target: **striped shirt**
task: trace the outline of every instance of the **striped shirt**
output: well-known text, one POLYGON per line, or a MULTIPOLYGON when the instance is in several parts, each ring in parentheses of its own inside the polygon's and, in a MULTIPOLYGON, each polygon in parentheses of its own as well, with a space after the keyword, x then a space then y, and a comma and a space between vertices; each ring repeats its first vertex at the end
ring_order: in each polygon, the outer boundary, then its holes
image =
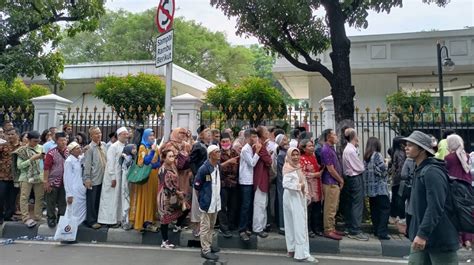
POLYGON ((49 172, 48 180, 49 184, 53 187, 60 187, 63 185, 64 165, 65 161, 69 155, 67 148, 63 151, 60 151, 57 147, 50 150, 46 155, 44 161, 44 170, 49 172))

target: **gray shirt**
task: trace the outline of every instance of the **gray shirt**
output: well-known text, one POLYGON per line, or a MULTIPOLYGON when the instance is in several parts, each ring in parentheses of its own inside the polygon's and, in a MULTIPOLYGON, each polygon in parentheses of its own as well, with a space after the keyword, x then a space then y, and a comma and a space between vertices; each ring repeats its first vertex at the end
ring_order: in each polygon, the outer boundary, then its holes
POLYGON ((84 156, 84 169, 83 180, 85 181, 89 179, 92 181, 92 186, 101 185, 103 180, 105 170, 106 162, 106 144, 103 142, 101 142, 99 147, 95 142, 91 142, 89 145, 90 148, 87 150, 84 156))

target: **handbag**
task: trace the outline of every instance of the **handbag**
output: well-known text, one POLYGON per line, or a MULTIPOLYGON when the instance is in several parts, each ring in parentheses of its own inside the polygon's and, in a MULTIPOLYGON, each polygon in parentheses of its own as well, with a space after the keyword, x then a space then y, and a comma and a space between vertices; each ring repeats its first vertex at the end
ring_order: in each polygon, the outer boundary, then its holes
POLYGON ((185 170, 190 168, 190 157, 182 154, 180 151, 177 156, 177 165, 176 165, 178 170, 185 170))
POLYGON ((58 223, 56 231, 54 236, 54 240, 61 241, 75 241, 76 239, 77 234, 78 230, 78 221, 76 217, 72 216, 72 210, 70 210, 68 205, 65 215, 61 217, 58 223))
POLYGON ((147 182, 148 179, 152 169, 151 165, 143 165, 139 166, 134 162, 130 168, 130 169, 127 175, 127 179, 129 183, 139 184, 143 184, 147 182))
POLYGON ((165 195, 168 199, 169 203, 169 207, 172 211, 181 210, 182 210, 183 206, 183 202, 176 192, 176 191, 168 189, 169 188, 164 188, 164 191, 165 195))

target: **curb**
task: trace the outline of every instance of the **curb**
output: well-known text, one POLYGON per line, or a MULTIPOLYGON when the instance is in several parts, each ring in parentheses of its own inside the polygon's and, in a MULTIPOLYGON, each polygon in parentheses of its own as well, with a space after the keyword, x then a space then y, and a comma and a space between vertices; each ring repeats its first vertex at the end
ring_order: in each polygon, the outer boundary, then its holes
MULTIPOLYGON (((410 243, 408 240, 398 236, 393 236, 392 240, 382 242, 376 238, 372 238, 368 241, 362 242, 344 237, 342 241, 337 241, 321 237, 310 239, 310 249, 312 253, 323 254, 338 254, 362 256, 377 256, 402 257, 409 254, 410 243)), ((147 232, 141 233, 134 230, 125 231, 119 228, 115 229, 102 228, 97 230, 80 225, 78 230, 77 239, 80 242, 103 242, 127 244, 161 245, 161 233, 155 233, 147 232)), ((276 233, 272 233, 266 238, 259 238, 253 234, 250 238, 250 242, 242 242, 239 237, 238 233, 233 233, 233 238, 224 238, 216 229, 216 234, 214 237, 215 244, 224 249, 234 249, 257 250, 279 252, 286 252, 286 244, 285 237, 276 233)), ((51 229, 44 223, 32 228, 27 228, 23 223, 17 222, 5 222, 3 226, 0 226, 0 237, 14 239, 21 238, 49 237, 54 236, 55 229, 51 229)), ((181 247, 200 247, 200 243, 199 238, 194 237, 191 230, 184 230, 178 233, 174 233, 170 228, 169 235, 169 240, 174 244, 181 247)), ((464 256, 469 255, 470 253, 462 255, 464 256)))

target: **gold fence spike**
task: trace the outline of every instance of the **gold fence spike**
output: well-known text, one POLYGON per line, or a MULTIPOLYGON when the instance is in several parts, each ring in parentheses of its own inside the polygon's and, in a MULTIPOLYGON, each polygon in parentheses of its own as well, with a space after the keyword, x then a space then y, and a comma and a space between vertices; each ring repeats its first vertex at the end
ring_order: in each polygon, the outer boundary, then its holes
POLYGON ((267 109, 270 114, 272 111, 272 107, 270 104, 267 109))
POLYGON ((260 103, 257 109, 259 113, 260 112, 261 112, 263 108, 262 107, 260 103))
POLYGON ((367 108, 365 109, 367 113, 370 112, 370 108, 369 107, 365 107, 367 108))
POLYGON ((148 111, 146 112, 151 112, 151 108, 152 109, 150 105, 148 105, 146 109, 148 111))
POLYGON ((247 109, 249 113, 253 111, 253 109, 252 105, 249 105, 247 109))
POLYGON ((257 117, 256 113, 254 113, 253 116, 254 121, 256 121, 258 116, 257 117))
POLYGON ((220 104, 218 109, 219 109, 220 112, 222 112, 224 108, 223 108, 222 104, 220 104))
POLYGON ((229 112, 232 112, 233 108, 231 104, 228 108, 229 112))
POLYGON ((160 111, 160 107, 161 106, 157 105, 156 110, 157 113, 161 112, 160 111))
POLYGON ((413 112, 413 107, 410 105, 408 109, 408 112, 411 113, 413 112))
POLYGON ((425 112, 423 111, 425 110, 423 105, 422 104, 419 108, 419 112, 421 113, 425 112))
POLYGON ((238 111, 239 113, 242 112, 243 109, 241 105, 238 106, 238 111))
POLYGON ((137 109, 138 113, 141 113, 143 110, 142 106, 140 104, 137 109))

